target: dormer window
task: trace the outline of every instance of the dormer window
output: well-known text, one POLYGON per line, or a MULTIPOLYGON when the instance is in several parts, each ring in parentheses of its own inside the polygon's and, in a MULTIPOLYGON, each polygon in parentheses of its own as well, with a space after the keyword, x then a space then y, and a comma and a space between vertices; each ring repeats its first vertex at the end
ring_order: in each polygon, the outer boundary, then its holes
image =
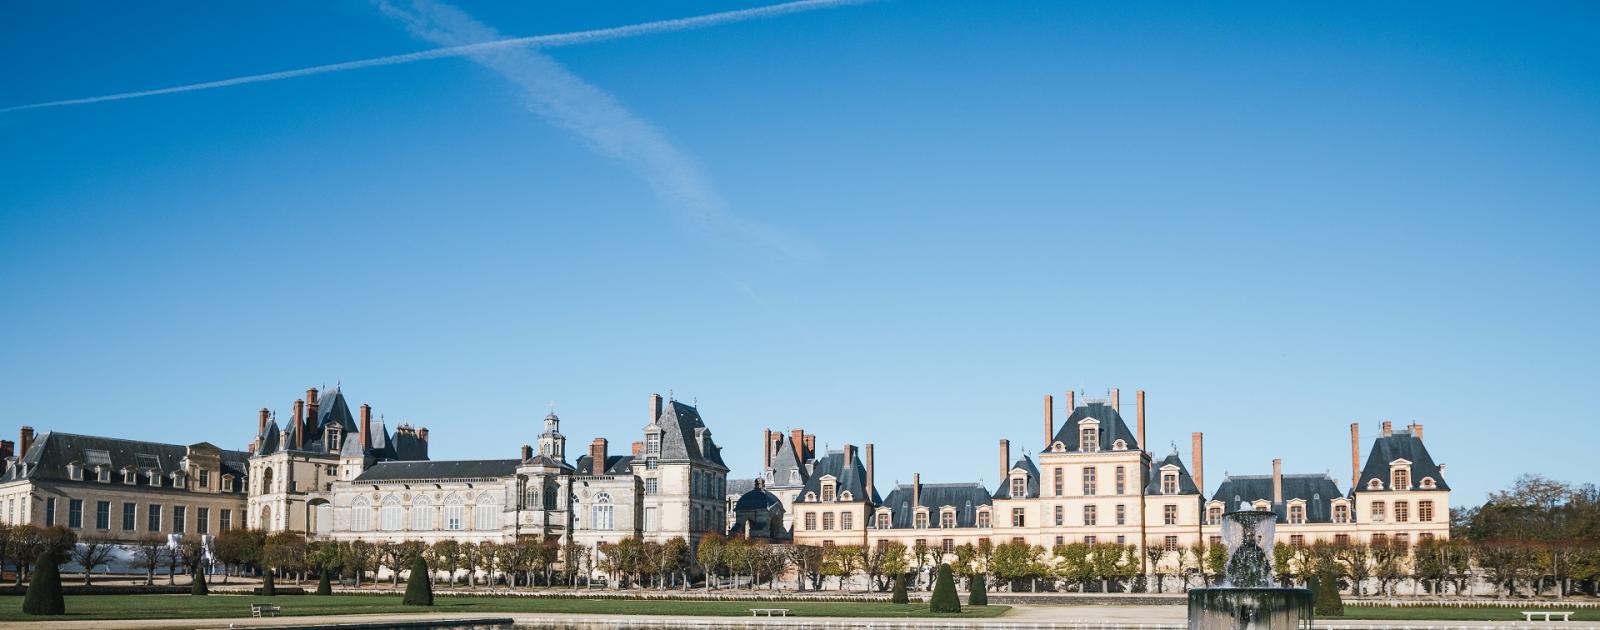
POLYGON ((200 488, 209 488, 210 478, 210 470, 201 469, 198 474, 198 484, 200 488))
POLYGON ((944 529, 953 528, 956 526, 956 514, 954 508, 941 508, 939 526, 944 529))
POLYGON ((1098 427, 1094 425, 1090 425, 1086 424, 1080 428, 1079 437, 1079 451, 1086 452, 1099 451, 1098 431, 1098 427))
POLYGON ((790 483, 797 484, 801 482, 801 475, 799 469, 794 469, 796 470, 791 470, 790 477, 790 483))
POLYGON ((1056 441, 1051 444, 1050 449, 1053 452, 1061 452, 1065 451, 1065 446, 1062 442, 1056 441))
POLYGON ((125 468, 122 472, 122 482, 126 485, 134 485, 136 482, 137 474, 132 468, 125 468))
POLYGON ((173 488, 186 488, 185 476, 182 472, 174 471, 171 475, 173 482, 173 488))
POLYGON ((1026 478, 1022 477, 1015 477, 1011 479, 1010 488, 1010 498, 1025 498, 1027 494, 1026 478))
POLYGON ((342 436, 342 430, 338 427, 334 426, 327 429, 325 435, 325 443, 329 452, 339 452, 342 436))
POLYGON ((806 492, 804 498, 805 502, 816 502, 816 497, 815 493, 811 492, 806 492))
POLYGON ((853 500, 853 496, 851 492, 845 491, 840 493, 839 500, 848 502, 853 500))
POLYGON ((1394 490, 1410 490, 1410 473, 1409 468, 1403 467, 1396 467, 1391 472, 1391 488, 1394 490))
POLYGON ((68 470, 68 475, 70 479, 80 481, 83 479, 83 470, 81 465, 75 462, 68 464, 67 468, 68 470))
POLYGON ((1424 477, 1420 482, 1420 487, 1423 489, 1434 489, 1438 486, 1435 481, 1432 477, 1424 477))
POLYGON ((661 434, 658 432, 651 432, 646 434, 645 449, 646 456, 659 456, 661 444, 661 434))
POLYGON ((1368 490, 1382 490, 1383 486, 1382 484, 1382 480, 1377 478, 1372 478, 1368 483, 1368 490))
POLYGON ((992 524, 992 520, 991 511, 987 509, 982 509, 977 514, 977 527, 982 528, 989 528, 992 524))
POLYGON ((1210 505, 1207 507, 1206 518, 1206 524, 1211 525, 1220 524, 1223 513, 1223 507, 1220 505, 1210 505))
POLYGON ((1297 503, 1289 504, 1287 519, 1289 524, 1302 524, 1306 522, 1306 508, 1304 503, 1297 503))
POLYGON ((1343 502, 1333 503, 1332 510, 1332 519, 1334 523, 1342 524, 1350 522, 1350 513, 1349 506, 1343 502))
POLYGON ((96 469, 97 481, 101 483, 110 483, 111 479, 111 471, 109 467, 103 466, 97 466, 96 469))
POLYGON ((1127 450, 1127 445, 1125 440, 1119 439, 1113 442, 1113 451, 1122 451, 1127 450))
POLYGON ((919 529, 924 529, 928 528, 929 520, 929 515, 925 508, 918 508, 918 509, 914 516, 914 528, 919 529))
POLYGON ((152 469, 147 471, 146 470, 147 485, 154 487, 161 487, 161 481, 160 473, 158 470, 152 469))
POLYGON ((231 475, 224 475, 222 478, 222 490, 225 492, 234 492, 234 477, 231 475))
POLYGON ((876 528, 879 529, 886 530, 891 528, 891 514, 887 511, 880 511, 876 516, 876 528))
POLYGON ((1259 511, 1266 511, 1270 510, 1270 504, 1266 501, 1256 501, 1253 508, 1259 511))
POLYGON ((1161 474, 1161 480, 1160 489, 1162 494, 1167 495, 1173 495, 1179 493, 1178 477, 1177 473, 1168 471, 1161 474))
POLYGON ((835 483, 831 480, 824 480, 821 485, 821 502, 832 502, 836 500, 836 488, 835 483))

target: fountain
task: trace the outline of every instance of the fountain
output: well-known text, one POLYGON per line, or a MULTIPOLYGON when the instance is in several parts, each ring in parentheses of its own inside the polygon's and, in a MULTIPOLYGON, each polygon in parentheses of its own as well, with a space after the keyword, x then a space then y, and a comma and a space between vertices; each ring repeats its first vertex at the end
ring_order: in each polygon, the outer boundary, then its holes
POLYGON ((1309 590, 1276 586, 1272 573, 1276 515, 1273 511, 1243 509, 1224 515, 1221 534, 1228 553, 1222 587, 1191 589, 1188 596, 1188 629, 1193 630, 1287 630, 1297 628, 1311 628, 1313 617, 1313 593, 1309 590))

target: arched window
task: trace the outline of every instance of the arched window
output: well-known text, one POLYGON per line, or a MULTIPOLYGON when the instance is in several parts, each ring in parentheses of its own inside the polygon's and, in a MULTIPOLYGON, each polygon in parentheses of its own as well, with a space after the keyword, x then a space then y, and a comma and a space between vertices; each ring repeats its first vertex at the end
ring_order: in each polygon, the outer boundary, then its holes
POLYGON ((444 522, 446 530, 461 530, 465 528, 464 519, 464 504, 463 500, 459 495, 452 493, 445 498, 444 505, 444 522))
POLYGON ((547 480, 544 485, 543 500, 543 509, 548 511, 558 509, 559 485, 555 480, 547 480))
POLYGON ((595 497, 594 503, 591 509, 592 513, 591 528, 597 530, 613 530, 613 508, 611 495, 602 492, 595 497))
POLYGON ((398 531, 402 529, 403 517, 403 510, 399 498, 393 495, 389 495, 382 500, 379 512, 379 522, 381 531, 398 531))
POLYGON ((356 497, 351 504, 351 530, 359 532, 369 531, 371 528, 371 501, 364 497, 356 497))
POLYGON ((274 480, 274 471, 270 466, 263 469, 261 492, 264 494, 270 494, 274 492, 273 486, 274 480))
POLYGON ((410 529, 414 531, 427 531, 435 529, 435 510, 431 498, 424 494, 417 494, 412 500, 410 529))
POLYGON ((491 494, 486 492, 479 495, 474 508, 474 521, 475 529, 482 530, 492 530, 500 528, 499 519, 501 510, 495 499, 491 494))
POLYGON ((1369 490, 1382 490, 1382 483, 1381 479, 1374 478, 1369 481, 1368 486, 1369 490))
POLYGON ((318 534, 328 534, 332 532, 334 523, 333 510, 333 506, 328 503, 321 503, 315 507, 316 529, 318 534))
POLYGON ((262 529, 270 529, 272 524, 271 515, 271 506, 263 506, 260 513, 258 527, 262 529))

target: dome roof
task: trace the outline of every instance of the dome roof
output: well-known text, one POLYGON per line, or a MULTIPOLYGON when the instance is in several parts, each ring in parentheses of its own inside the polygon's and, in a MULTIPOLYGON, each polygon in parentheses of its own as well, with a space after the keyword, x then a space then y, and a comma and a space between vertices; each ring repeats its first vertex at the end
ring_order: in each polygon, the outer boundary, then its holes
POLYGON ((782 503, 777 496, 758 487, 740 496, 735 505, 735 511, 758 510, 766 510, 782 503))

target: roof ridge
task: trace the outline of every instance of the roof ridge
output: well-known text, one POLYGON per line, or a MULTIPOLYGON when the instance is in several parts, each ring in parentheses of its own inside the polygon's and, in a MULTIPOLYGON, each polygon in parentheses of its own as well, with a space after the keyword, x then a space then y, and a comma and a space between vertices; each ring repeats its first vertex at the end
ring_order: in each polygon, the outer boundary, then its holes
MULTIPOLYGON (((42 438, 47 435, 52 436, 59 435, 63 436, 109 440, 132 443, 174 447, 179 448, 187 448, 191 444, 182 444, 125 438, 97 435, 85 434, 51 430, 42 432, 37 437, 42 438)), ((249 455, 249 452, 222 448, 218 447, 218 451, 249 455)), ((193 444, 206 443, 216 445, 208 440, 202 440, 193 444)), ((35 439, 36 443, 41 440, 35 439)))

